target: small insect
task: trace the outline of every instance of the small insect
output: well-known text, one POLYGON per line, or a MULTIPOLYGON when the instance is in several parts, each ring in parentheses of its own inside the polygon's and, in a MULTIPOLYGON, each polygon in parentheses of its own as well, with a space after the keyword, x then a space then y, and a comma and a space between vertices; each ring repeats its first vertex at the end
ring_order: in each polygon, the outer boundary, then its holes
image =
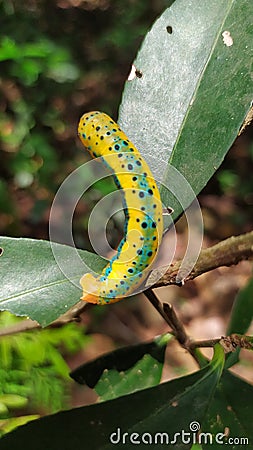
POLYGON ((158 188, 149 167, 137 149, 120 128, 107 114, 96 111, 82 115, 79 124, 78 133, 82 142, 93 158, 101 157, 104 164, 112 169, 115 183, 122 193, 123 205, 125 216, 124 236, 116 249, 116 253, 98 277, 88 274, 83 275, 80 281, 83 291, 82 300, 92 303, 101 304, 107 304, 115 302, 135 292, 147 276, 154 261, 162 238, 163 230, 162 205, 158 188))

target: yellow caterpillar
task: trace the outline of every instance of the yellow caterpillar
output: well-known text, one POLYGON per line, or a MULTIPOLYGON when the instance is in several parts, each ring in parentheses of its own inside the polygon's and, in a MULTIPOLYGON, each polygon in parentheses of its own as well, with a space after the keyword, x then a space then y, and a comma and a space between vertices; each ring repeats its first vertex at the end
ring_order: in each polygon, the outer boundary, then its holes
POLYGON ((137 149, 118 126, 110 117, 103 113, 95 111, 83 115, 79 121, 78 133, 82 142, 93 158, 101 157, 104 164, 113 170, 115 184, 122 191, 125 219, 124 236, 118 246, 116 255, 110 260, 100 276, 96 277, 90 274, 85 274, 80 281, 83 291, 82 299, 88 302, 99 304, 106 304, 118 301, 122 298, 134 293, 136 288, 140 286, 146 277, 155 258, 161 241, 163 230, 162 207, 159 191, 149 167, 137 149))

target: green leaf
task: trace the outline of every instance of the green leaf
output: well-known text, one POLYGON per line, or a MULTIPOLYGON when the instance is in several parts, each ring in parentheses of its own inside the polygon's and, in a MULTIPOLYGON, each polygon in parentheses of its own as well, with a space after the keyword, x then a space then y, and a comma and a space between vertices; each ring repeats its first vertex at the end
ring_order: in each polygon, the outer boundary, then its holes
POLYGON ((10 432, 19 426, 23 425, 31 421, 39 418, 39 415, 26 415, 28 416, 23 416, 11 418, 3 420, 0 420, 0 435, 4 433, 8 433, 10 432))
POLYGON ((99 400, 102 401, 110 400, 139 390, 158 385, 161 379, 163 363, 159 363, 149 355, 144 355, 142 359, 136 363, 134 367, 124 372, 119 372, 115 370, 109 370, 105 369, 95 388, 96 393, 99 395, 99 400))
POLYGON ((8 413, 8 408, 6 404, 1 402, 0 400, 0 417, 6 417, 6 416, 8 413))
POLYGON ((17 59, 19 56, 19 50, 14 40, 6 36, 2 38, 0 44, 0 61, 3 61, 11 59, 17 59))
POLYGON ((77 250, 71 247, 53 243, 54 252, 57 252, 57 257, 62 263, 61 269, 55 259, 50 242, 31 239, 17 239, 6 237, 0 237, 0 246, 3 250, 0 260, 1 276, 0 310, 7 310, 18 316, 27 316, 34 320, 38 321, 42 326, 46 326, 66 311, 72 306, 79 301, 81 293, 81 286, 79 289, 79 280, 87 268, 87 264, 93 270, 101 272, 106 262, 96 255, 85 251, 77 250), (63 269, 67 270, 68 279, 62 271, 63 269), (81 259, 76 259, 77 253, 81 259))
POLYGON ((171 334, 157 337, 154 341, 143 344, 139 344, 121 348, 102 356, 95 360, 81 366, 71 373, 71 377, 81 384, 85 383, 90 387, 94 387, 101 400, 107 400, 131 393, 138 390, 153 386, 159 383, 161 378, 165 352, 167 343, 172 338, 171 334))
POLYGON ((167 344, 172 335, 167 335, 159 336, 150 342, 127 346, 115 350, 115 351, 107 353, 92 361, 84 364, 73 371, 70 375, 74 380, 81 384, 86 384, 92 388, 96 385, 104 371, 113 369, 119 372, 125 371, 131 368, 145 355, 149 355, 158 362, 164 362, 164 352, 167 344))
POLYGON ((0 402, 5 404, 7 407, 12 409, 17 408, 23 408, 27 405, 28 401, 29 400, 25 397, 15 394, 3 394, 1 395, 0 396, 0 402))
MULTIPOLYGON (((149 439, 157 433, 167 433, 170 442, 166 448, 171 449, 190 449, 192 443, 184 445, 176 433, 180 433, 183 429, 191 435, 197 436, 196 432, 189 433, 194 423, 198 427, 204 419, 206 411, 222 372, 224 358, 223 351, 220 346, 216 346, 214 357, 210 364, 196 373, 132 394, 102 403, 63 412, 43 418, 28 424, 3 437, 1 441, 1 450, 25 449, 30 450, 43 450, 47 448, 54 450, 61 448, 68 450, 87 448, 92 450, 109 449, 115 448, 115 441, 120 440, 118 448, 135 448, 136 444, 131 445, 131 435, 135 440, 143 438, 149 439), (126 444, 121 443, 125 432, 126 444), (110 442, 110 437, 114 439, 114 443, 110 442)), ((158 444, 149 447, 164 450, 165 444, 161 442, 162 435, 158 434, 158 444)), ((147 448, 147 443, 141 443, 137 448, 147 448)))
MULTIPOLYGON (((242 334, 246 333, 252 321, 253 315, 253 278, 251 278, 248 283, 244 288, 240 290, 236 298, 234 303, 230 320, 226 333, 227 336, 233 333, 242 334)), ((228 368, 235 364, 239 361, 239 357, 240 349, 238 349, 233 353, 229 354, 226 360, 226 368, 228 368)))
POLYGON ((174 219, 192 202, 194 196, 168 164, 169 163, 181 173, 190 184, 195 194, 199 193, 222 162, 226 153, 235 139, 252 101, 253 84, 252 71, 253 26, 252 28, 253 0, 193 0, 189 3, 185 0, 176 0, 155 23, 145 39, 134 64, 140 73, 133 80, 126 83, 119 116, 121 126, 143 154, 151 166, 156 179, 164 183, 173 192, 161 189, 164 205, 174 208, 174 219), (224 43, 224 32, 229 32, 233 41, 232 45, 224 43), (175 198, 173 193, 179 197, 179 203, 175 198))
POLYGON ((225 370, 218 388, 215 393, 214 398, 208 410, 207 418, 203 424, 203 431, 209 430, 213 436, 213 445, 205 445, 202 440, 203 450, 209 450, 216 448, 214 444, 218 444, 217 439, 220 439, 220 448, 223 445, 233 449, 242 449, 246 448, 252 450, 253 448, 252 410, 253 398, 253 386, 249 384, 225 370), (229 438, 234 440, 229 442, 229 438), (226 432, 227 436, 222 435, 226 432))
POLYGON ((226 334, 229 335, 233 333, 243 334, 246 333, 252 321, 253 315, 253 278, 251 278, 245 287, 241 289, 236 297, 233 307, 231 316, 230 321, 227 328, 226 334))

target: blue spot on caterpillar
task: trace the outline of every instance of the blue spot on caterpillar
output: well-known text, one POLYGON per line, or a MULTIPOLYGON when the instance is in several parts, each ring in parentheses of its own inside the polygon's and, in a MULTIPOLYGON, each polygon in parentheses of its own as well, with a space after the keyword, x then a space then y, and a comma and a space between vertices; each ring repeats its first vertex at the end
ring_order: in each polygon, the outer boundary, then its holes
POLYGON ((95 277, 91 274, 84 274, 80 281, 83 291, 82 300, 98 304, 106 304, 115 302, 135 292, 136 288, 140 286, 147 276, 151 266, 155 259, 162 238, 163 230, 162 205, 158 188, 149 167, 137 149, 115 122, 106 114, 95 111, 83 115, 79 121, 78 134, 83 144, 94 158, 101 157, 104 164, 113 170, 115 184, 122 191, 125 219, 124 236, 118 246, 116 255, 110 260, 100 276, 95 277))

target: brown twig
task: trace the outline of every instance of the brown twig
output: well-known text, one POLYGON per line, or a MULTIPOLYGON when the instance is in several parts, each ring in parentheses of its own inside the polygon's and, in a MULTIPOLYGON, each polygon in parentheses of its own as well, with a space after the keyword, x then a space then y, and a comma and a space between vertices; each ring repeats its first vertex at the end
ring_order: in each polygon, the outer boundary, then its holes
POLYGON ((30 319, 25 319, 10 326, 0 329, 0 337, 2 337, 19 333, 19 332, 23 332, 32 330, 38 328, 40 328, 40 326, 37 322, 30 319))
POLYGON ((191 341, 190 344, 191 349, 201 348, 206 347, 214 347, 215 344, 220 343, 224 349, 226 353, 230 352, 234 352, 237 348, 245 348, 243 349, 253 350, 253 337, 244 335, 236 334, 235 333, 228 336, 223 336, 219 338, 205 340, 199 341, 191 341))
POLYGON ((192 349, 197 348, 207 348, 214 347, 214 345, 220 342, 221 338, 213 338, 215 339, 200 340, 192 341, 190 344, 190 345, 192 349))
MULTIPOLYGON (((209 248, 202 250, 195 265, 189 274, 185 277, 184 282, 192 280, 202 274, 222 266, 229 266, 234 265, 243 260, 246 260, 253 257, 253 231, 235 237, 233 236, 209 248)), ((160 280, 153 285, 153 288, 162 287, 160 286, 176 285, 178 284, 177 277, 182 261, 180 260, 170 266, 164 275, 160 279, 160 280)))
POLYGON ((172 329, 178 341, 183 347, 188 349, 189 345, 190 339, 186 332, 183 324, 179 318, 178 317, 172 305, 167 303, 163 303, 163 309, 166 315, 169 319, 171 324, 172 329))
MULTIPOLYGON (((169 326, 173 329, 173 324, 172 323, 170 318, 166 313, 164 310, 162 303, 161 303, 156 295, 153 291, 152 289, 147 289, 144 293, 150 302, 158 312, 163 318, 169 326)), ((173 334, 174 334, 174 330, 173 330, 173 334)))
POLYGON ((167 303, 161 303, 158 298, 152 290, 153 289, 147 289, 144 293, 148 299, 155 308, 168 324, 172 330, 171 332, 175 337, 182 347, 186 349, 193 357, 198 364, 199 362, 194 347, 191 347, 191 339, 187 334, 183 324, 177 315, 172 305, 167 303))
MULTIPOLYGON (((253 255, 253 232, 252 232, 233 237, 231 237, 207 249, 202 250, 194 267, 184 280, 185 281, 191 280, 202 274, 222 266, 230 266, 238 263, 242 260, 250 259, 253 255)), ((87 307, 87 303, 80 301, 62 316, 49 325, 55 327, 60 326, 73 321, 78 321, 81 314, 87 307)), ((26 319, 12 326, 0 330, 0 337, 25 331, 42 328, 37 322, 30 319, 26 319)), ((178 261, 169 267, 167 271, 153 287, 154 288, 165 286, 178 284, 177 277, 182 261, 178 261)), ((151 289, 147 289, 145 293, 151 302, 157 310, 170 326, 168 315, 161 306, 159 301, 151 289), (152 303, 151 296, 154 302, 152 303)))
MULTIPOLYGON (((86 309, 89 305, 83 301, 80 301, 76 304, 65 313, 50 324, 50 327, 59 327, 71 322, 79 322, 81 313, 86 309)), ((0 337, 15 334, 22 332, 33 330, 41 328, 41 325, 37 322, 28 318, 10 326, 0 329, 0 337)))
MULTIPOLYGON (((222 266, 229 266, 235 264, 244 259, 247 259, 253 256, 253 231, 236 237, 229 238, 207 249, 202 250, 194 267, 184 280, 184 282, 191 280, 202 274, 222 266)), ((226 343, 229 348, 235 347, 235 341, 231 341, 231 338, 226 340, 221 338, 202 341, 192 341, 187 334, 182 323, 176 314, 172 306, 168 304, 161 305, 158 299, 149 287, 144 293, 173 330, 173 333, 178 341, 185 349, 189 351, 196 361, 199 361, 195 350, 200 347, 212 347, 219 342, 225 347, 226 343)), ((167 271, 153 287, 153 288, 175 284, 178 284, 177 277, 182 261, 178 261, 170 267, 167 271)))
POLYGON ((181 346, 187 350, 193 357, 198 364, 200 363, 198 355, 196 351, 198 348, 209 347, 214 347, 218 343, 220 343, 224 349, 225 353, 234 352, 238 348, 242 348, 250 350, 253 350, 253 337, 244 335, 232 334, 229 336, 223 336, 219 338, 205 340, 193 341, 187 334, 183 324, 177 315, 172 305, 165 303, 161 303, 158 298, 152 290, 148 289, 145 294, 151 303, 172 329, 171 335, 173 334, 181 346))

